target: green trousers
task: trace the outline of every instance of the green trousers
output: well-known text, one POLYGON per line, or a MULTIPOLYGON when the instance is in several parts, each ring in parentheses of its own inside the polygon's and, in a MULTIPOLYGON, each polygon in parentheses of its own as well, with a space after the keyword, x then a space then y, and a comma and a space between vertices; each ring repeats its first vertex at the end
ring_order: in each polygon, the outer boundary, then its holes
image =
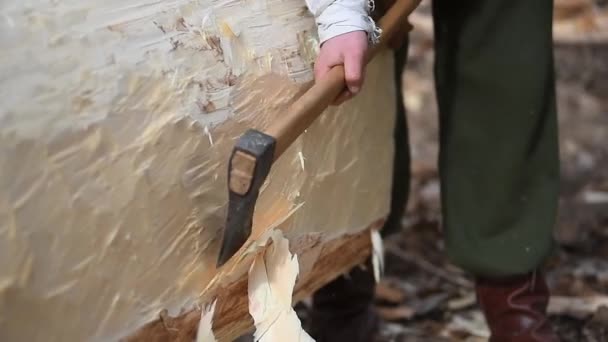
MULTIPOLYGON (((435 78, 440 124, 440 147, 439 166, 441 182, 443 224, 447 254, 453 262, 476 276, 505 276, 525 273, 539 266, 552 249, 552 232, 556 215, 559 180, 559 167, 552 38, 552 0, 469 0, 465 1, 435 0, 433 6, 435 37, 435 78)), ((395 159, 392 210, 385 228, 385 234, 397 230, 409 189, 409 151, 403 99, 398 97, 398 109, 395 130, 395 159)), ((396 84, 401 94, 401 74, 407 53, 405 48, 396 52, 396 84)))

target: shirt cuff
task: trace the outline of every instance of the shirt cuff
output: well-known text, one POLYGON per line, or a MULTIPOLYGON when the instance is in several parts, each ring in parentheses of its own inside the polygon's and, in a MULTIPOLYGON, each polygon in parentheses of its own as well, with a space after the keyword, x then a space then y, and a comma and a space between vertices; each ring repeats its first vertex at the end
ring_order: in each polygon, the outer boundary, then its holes
POLYGON ((319 38, 321 44, 334 37, 347 33, 357 31, 363 31, 367 32, 369 39, 371 43, 378 43, 381 32, 367 12, 367 4, 364 0, 359 3, 355 1, 342 1, 338 0, 333 2, 318 15, 316 19, 319 38))

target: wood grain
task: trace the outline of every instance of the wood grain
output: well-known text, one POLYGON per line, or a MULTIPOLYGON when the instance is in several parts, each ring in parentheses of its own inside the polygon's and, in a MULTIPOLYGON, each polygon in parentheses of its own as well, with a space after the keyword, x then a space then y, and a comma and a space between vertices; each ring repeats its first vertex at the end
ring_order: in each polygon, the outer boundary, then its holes
MULTIPOLYGON (((301 260, 305 259, 308 254, 318 252, 315 248, 321 248, 319 256, 311 270, 304 278, 298 279, 294 293, 294 303, 305 298, 324 285, 357 265, 362 264, 367 258, 371 252, 370 230, 381 227, 383 220, 376 222, 362 232, 352 235, 341 236, 322 245, 302 243, 293 245, 292 253, 296 253, 301 260)), ((213 330, 218 341, 231 341, 253 329, 253 323, 248 310, 247 277, 245 276, 225 287, 218 290, 207 298, 218 298, 214 319, 213 330)), ((163 314, 158 319, 143 326, 131 336, 127 337, 124 341, 131 342, 190 342, 194 340, 200 317, 200 310, 193 310, 173 318, 163 314)))

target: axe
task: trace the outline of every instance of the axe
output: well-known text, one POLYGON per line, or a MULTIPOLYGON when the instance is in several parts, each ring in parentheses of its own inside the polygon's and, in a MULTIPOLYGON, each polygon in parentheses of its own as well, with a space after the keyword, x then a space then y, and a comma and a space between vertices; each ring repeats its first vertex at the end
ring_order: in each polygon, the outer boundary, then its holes
MULTIPOLYGON (((253 129, 247 130, 237 141, 230 156, 228 167, 228 183, 229 199, 225 229, 217 266, 221 266, 226 262, 244 245, 251 233, 253 213, 260 189, 268 175, 272 165, 282 154, 321 114, 345 88, 344 71, 343 66, 337 66, 332 68, 324 78, 318 81, 296 101, 289 108, 286 114, 276 119, 268 129, 264 132, 253 129)), ((366 57, 368 63, 376 54, 399 29, 399 25, 409 25, 406 18, 417 6, 421 0, 397 0, 394 4, 379 21, 379 25, 382 31, 380 42, 372 47, 366 57)))

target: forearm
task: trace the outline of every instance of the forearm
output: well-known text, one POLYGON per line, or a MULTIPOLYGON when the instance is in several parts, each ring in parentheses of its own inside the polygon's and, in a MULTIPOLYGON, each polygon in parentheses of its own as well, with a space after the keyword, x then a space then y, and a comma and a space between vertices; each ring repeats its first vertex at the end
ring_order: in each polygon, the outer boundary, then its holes
POLYGON ((316 20, 320 43, 322 43, 336 36, 355 31, 366 31, 370 40, 373 44, 378 41, 380 35, 380 31, 376 26, 374 22, 369 15, 373 2, 366 0, 306 0, 307 5, 316 20))

